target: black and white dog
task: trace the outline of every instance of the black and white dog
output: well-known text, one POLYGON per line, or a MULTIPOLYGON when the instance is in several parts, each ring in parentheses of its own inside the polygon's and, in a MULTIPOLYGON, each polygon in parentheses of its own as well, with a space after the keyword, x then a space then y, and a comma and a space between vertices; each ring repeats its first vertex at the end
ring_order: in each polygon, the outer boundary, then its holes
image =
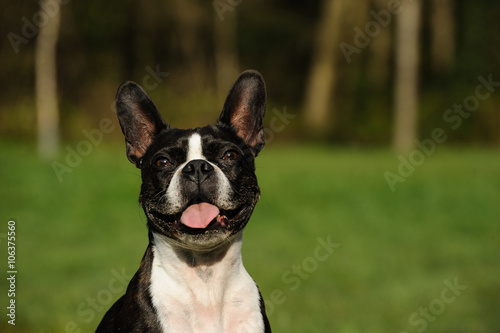
POLYGON ((263 121, 266 99, 265 82, 257 71, 245 71, 238 78, 228 95, 217 123, 200 128, 184 130, 170 127, 162 118, 152 101, 141 87, 132 82, 126 82, 119 87, 116 98, 117 115, 125 137, 127 158, 142 171, 142 184, 139 201, 146 215, 149 232, 149 243, 139 269, 132 279, 125 294, 108 310, 96 332, 271 332, 263 301, 258 288, 243 266, 241 255, 242 233, 260 196, 260 190, 256 179, 254 160, 264 145, 263 121))

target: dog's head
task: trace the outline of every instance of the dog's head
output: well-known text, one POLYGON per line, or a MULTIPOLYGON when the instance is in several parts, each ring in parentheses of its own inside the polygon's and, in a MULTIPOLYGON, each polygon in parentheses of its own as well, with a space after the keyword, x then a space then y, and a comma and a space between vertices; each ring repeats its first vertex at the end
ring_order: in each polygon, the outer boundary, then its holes
POLYGON ((245 71, 240 75, 227 96, 221 115, 215 124, 199 128, 184 130, 170 127, 163 119, 150 98, 140 86, 132 82, 126 82, 119 87, 116 99, 117 113, 122 130, 125 135, 127 158, 141 170, 143 180, 139 201, 146 214, 150 231, 164 235, 179 242, 180 246, 196 249, 207 249, 215 247, 242 230, 248 221, 260 194, 255 172, 254 159, 264 146, 264 133, 262 122, 265 111, 266 94, 264 80, 257 71, 245 71))

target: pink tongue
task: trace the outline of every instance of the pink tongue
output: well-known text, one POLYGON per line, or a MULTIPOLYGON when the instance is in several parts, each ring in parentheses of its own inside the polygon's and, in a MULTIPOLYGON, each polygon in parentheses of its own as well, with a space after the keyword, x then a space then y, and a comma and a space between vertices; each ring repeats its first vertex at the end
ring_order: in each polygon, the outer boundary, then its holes
POLYGON ((216 218, 219 213, 219 209, 215 206, 208 203, 201 203, 199 204, 194 204, 188 207, 183 213, 180 219, 181 223, 191 228, 203 228, 207 227, 214 218, 216 218))

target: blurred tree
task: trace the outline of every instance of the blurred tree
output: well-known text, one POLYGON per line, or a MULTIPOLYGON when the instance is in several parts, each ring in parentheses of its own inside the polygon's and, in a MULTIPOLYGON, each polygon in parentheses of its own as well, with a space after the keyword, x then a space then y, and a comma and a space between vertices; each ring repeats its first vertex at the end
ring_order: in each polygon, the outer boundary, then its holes
MULTIPOLYGON (((4 1, 0 30, 6 32, 0 46, 0 137, 34 141, 48 123, 59 131, 61 139, 80 140, 82 128, 90 128, 110 111, 116 88, 121 81, 131 79, 158 89, 149 90, 162 110, 175 110, 170 119, 196 125, 199 117, 216 104, 215 92, 227 89, 237 75, 234 68, 255 68, 263 73, 268 84, 270 105, 287 106, 291 111, 301 107, 304 124, 313 136, 350 144, 386 144, 396 140, 396 126, 411 146, 416 132, 416 110, 410 127, 401 125, 407 114, 396 116, 394 107, 410 109, 415 105, 417 83, 403 83, 410 73, 404 66, 412 60, 392 52, 393 47, 405 54, 412 50, 395 41, 398 25, 403 23, 414 1, 364 0, 327 0, 306 2, 296 0, 216 1, 226 9, 219 22, 213 1, 152 0, 64 1, 50 0, 50 4, 61 3, 62 16, 57 41, 57 89, 59 101, 59 125, 46 121, 46 116, 34 117, 35 76, 42 83, 42 72, 49 72, 53 66, 38 65, 40 77, 35 69, 35 49, 42 51, 43 29, 36 43, 37 20, 42 19, 39 1, 4 1), (357 48, 350 62, 341 55, 340 41, 357 48), (402 13, 386 17, 383 13, 398 3, 402 13), (12 43, 8 37, 14 34, 23 38, 21 44, 12 43), (158 75, 169 72, 169 78, 158 75)), ((500 40, 500 2, 489 1, 422 0, 422 42, 419 53, 420 108, 418 114, 418 132, 425 136, 437 126, 442 126, 444 111, 474 92, 478 76, 488 77, 491 73, 493 82, 500 81, 500 63, 496 54, 500 40)), ((477 112, 465 119, 459 130, 449 132, 449 143, 493 144, 500 140, 498 105, 500 98, 496 87, 488 99, 480 102, 477 112)), ((280 134, 279 138, 296 138, 297 123, 280 134)), ((43 131, 57 137, 57 132, 51 129, 43 131)), ((41 91, 50 87, 45 84, 38 84, 41 91)), ((41 99, 47 99, 51 94, 40 93, 41 99)), ((412 42, 407 38, 400 38, 404 44, 412 42)), ((112 136, 122 139, 119 131, 112 136)))
POLYGON ((342 13, 346 0, 324 0, 322 14, 317 29, 313 58, 305 93, 304 114, 308 131, 313 135, 319 137, 324 136, 331 127, 331 124, 334 117, 333 99, 338 72, 336 66, 337 54, 338 46, 340 42, 340 32, 342 24, 342 13))
POLYGON ((431 17, 431 51, 432 67, 435 72, 450 72, 455 56, 455 35, 454 12, 454 0, 432 0, 431 17))
POLYGON ((35 72, 36 78, 35 87, 38 128, 38 148, 40 156, 44 158, 49 158, 53 157, 57 154, 59 146, 59 115, 56 72, 56 46, 59 33, 60 19, 60 5, 59 1, 41 0, 39 15, 46 20, 46 24, 39 24, 39 33, 36 41, 35 62, 35 72))
POLYGON ((396 18, 396 38, 395 42, 396 58, 395 88, 394 101, 394 109, 395 113, 393 129, 393 147, 398 151, 403 152, 411 150, 414 146, 417 133, 418 101, 418 85, 419 79, 418 74, 420 46, 419 39, 419 35, 421 23, 421 1, 407 1, 402 8, 401 12, 396 18))

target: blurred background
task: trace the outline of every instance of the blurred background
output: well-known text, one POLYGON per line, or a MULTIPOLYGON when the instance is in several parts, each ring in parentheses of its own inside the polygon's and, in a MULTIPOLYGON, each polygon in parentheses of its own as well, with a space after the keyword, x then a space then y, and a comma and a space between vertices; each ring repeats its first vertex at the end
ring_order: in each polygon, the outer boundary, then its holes
MULTIPOLYGON (((16 221, 16 326, 0 321, 2 332, 92 332, 113 302, 125 291, 125 286, 137 268, 147 243, 145 218, 137 202, 141 174, 126 160, 123 139, 114 111, 114 96, 120 83, 130 79, 142 85, 170 124, 176 127, 199 127, 217 119, 226 95, 240 71, 252 68, 261 72, 267 83, 266 148, 256 161, 263 196, 245 233, 244 264, 263 292, 274 332, 500 332, 499 232, 500 212, 500 59, 500 3, 487 0, 355 0, 289 1, 202 0, 100 1, 43 0, 31 3, 0 1, 2 10, 0 49, 0 193, 2 270, 7 272, 7 221, 16 221)), ((7 279, 2 279, 2 306, 9 303, 7 279)))

